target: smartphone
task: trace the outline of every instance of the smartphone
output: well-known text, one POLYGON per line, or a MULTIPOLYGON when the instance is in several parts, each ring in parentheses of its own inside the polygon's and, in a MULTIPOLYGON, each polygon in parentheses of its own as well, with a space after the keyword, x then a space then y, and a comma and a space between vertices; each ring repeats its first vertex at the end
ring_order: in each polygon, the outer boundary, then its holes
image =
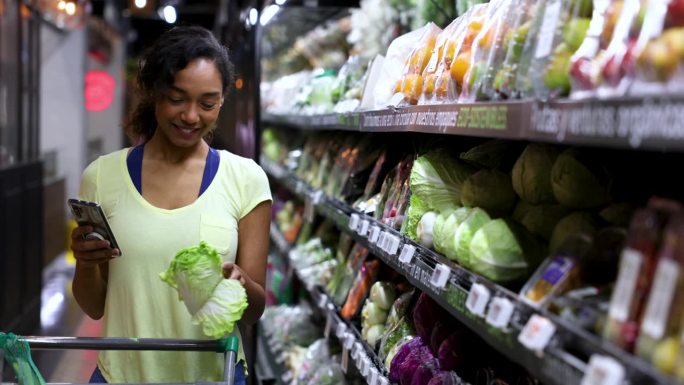
POLYGON ((89 233, 84 236, 85 239, 94 240, 98 239, 103 240, 109 240, 111 248, 119 249, 120 255, 122 254, 117 242, 105 216, 101 206, 95 202, 86 201, 70 198, 68 201, 71 211, 75 219, 79 226, 89 225, 93 227, 93 232, 89 233))

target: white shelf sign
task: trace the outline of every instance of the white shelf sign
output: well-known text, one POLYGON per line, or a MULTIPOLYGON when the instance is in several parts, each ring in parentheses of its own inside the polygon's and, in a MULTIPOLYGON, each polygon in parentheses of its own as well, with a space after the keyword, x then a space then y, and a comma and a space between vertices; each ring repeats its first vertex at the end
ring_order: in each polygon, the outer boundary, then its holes
POLYGON ((556 330, 556 326, 548 319, 537 314, 533 314, 528 321, 518 337, 518 341, 524 346, 533 351, 540 353, 543 351, 550 341, 556 330))
POLYGON ((437 264, 431 276, 430 283, 432 286, 438 289, 443 289, 446 285, 450 276, 451 270, 447 265, 441 264, 437 264))
POLYGON ((474 283, 471 288, 466 301, 466 308, 472 313, 479 316, 484 317, 485 315, 485 310, 491 296, 490 291, 485 286, 480 284, 474 283))
POLYGON ((381 232, 377 244, 378 248, 384 251, 385 251, 388 242, 388 238, 390 235, 386 232, 381 232))
POLYGON ((369 221, 367 220, 362 220, 360 223, 359 227, 358 225, 358 230, 357 232, 360 236, 365 237, 368 231, 369 225, 369 221))
POLYGON ((344 323, 340 322, 341 323, 338 323, 336 330, 336 335, 338 339, 343 340, 344 336, 345 336, 347 327, 346 326, 344 323))
POLYGON ((369 385, 376 385, 378 384, 379 372, 375 367, 372 367, 370 370, 369 376, 367 380, 369 385))
POLYGON ((312 202, 314 205, 318 205, 322 202, 324 195, 323 191, 321 190, 317 190, 312 196, 312 202))
POLYGON ((380 229, 379 227, 374 225, 375 226, 371 226, 368 238, 369 242, 373 244, 376 244, 380 235, 380 229))
POLYGON ((400 238, 394 235, 390 235, 390 241, 389 241, 387 249, 385 250, 389 255, 393 256, 397 254, 400 244, 400 238))
POLYGON ((403 247, 401 252, 399 256, 399 260, 401 263, 408 264, 412 262, 416 249, 413 245, 407 244, 406 243, 403 247))
POLYGON ((349 221, 349 229, 353 231, 356 231, 360 219, 358 214, 354 213, 352 214, 351 215, 349 221))
POLYGON ((344 341, 344 346, 347 350, 351 350, 354 345, 355 341, 355 337, 353 333, 349 332, 347 333, 346 333, 344 341))
POLYGON ((508 326, 514 310, 514 304, 509 300, 502 297, 495 297, 491 302, 487 313, 486 322, 492 326, 501 329, 506 329, 508 326))
POLYGON ((581 385, 620 385, 623 383, 625 376, 625 367, 612 357, 595 354, 590 357, 590 359, 587 370, 581 382, 581 385))

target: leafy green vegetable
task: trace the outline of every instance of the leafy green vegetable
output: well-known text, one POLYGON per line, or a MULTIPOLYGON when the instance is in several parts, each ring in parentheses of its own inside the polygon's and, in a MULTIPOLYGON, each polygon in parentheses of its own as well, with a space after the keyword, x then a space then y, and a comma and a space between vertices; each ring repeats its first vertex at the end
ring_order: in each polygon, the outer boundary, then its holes
POLYGON ((463 182, 475 171, 472 167, 461 162, 453 158, 443 150, 433 150, 417 158, 414 162, 410 177, 410 187, 413 194, 415 194, 428 204, 428 206, 440 212, 461 204, 461 189, 463 182))
POLYGON ((544 144, 532 143, 527 146, 514 165, 512 172, 512 185, 516 193, 524 200, 533 204, 548 203, 553 203, 556 201, 551 183, 551 170, 558 156, 559 151, 554 147, 544 144))
POLYGON ((459 226, 453 236, 453 245, 452 249, 457 261, 466 267, 471 267, 473 262, 470 254, 470 245, 474 235, 480 228, 491 220, 490 216, 483 210, 479 208, 474 208, 459 226))
POLYGON ((592 237, 599 227, 599 220, 594 214, 586 212, 574 212, 561 219, 554 228, 550 241, 549 247, 552 252, 556 251, 564 242, 568 236, 581 233, 592 237))
POLYGON ((236 322, 241 318, 248 305, 246 291, 239 281, 223 279, 221 259, 217 251, 202 241, 198 246, 190 247, 180 250, 171 262, 167 271, 160 273, 160 278, 178 291, 178 296, 184 303, 192 317, 192 322, 197 325, 201 325, 205 334, 214 338, 219 338, 232 331, 236 322))
POLYGON ((443 226, 442 235, 439 241, 442 250, 437 250, 444 254, 448 258, 452 260, 458 260, 458 259, 454 244, 454 235, 461 224, 469 215, 473 209, 464 207, 457 209, 448 217, 443 226))
POLYGON ((472 148, 467 151, 460 154, 461 159, 480 168, 497 169, 506 172, 510 171, 521 152, 521 145, 517 142, 507 141, 509 140, 494 139, 485 142, 472 148))
POLYGON ((433 246, 436 251, 443 253, 444 248, 442 243, 445 238, 444 229, 445 229, 444 224, 446 223, 447 219, 456 209, 455 208, 443 211, 438 214, 435 220, 433 227, 433 246))
POLYGON ((495 219, 482 226, 473 236, 470 248, 472 270, 496 282, 510 282, 525 278, 530 268, 523 254, 523 250, 513 232, 504 219, 495 219))
POLYGON ((581 151, 575 148, 570 148, 559 155, 551 170, 551 180, 554 194, 559 203, 571 208, 584 209, 602 206, 610 201, 610 188, 612 181, 607 171, 599 161, 593 158, 591 154, 585 151, 581 151))
POLYGON ((422 199, 415 194, 410 195, 406 225, 402 232, 410 238, 414 240, 418 239, 416 232, 416 229, 423 215, 431 210, 428 204, 422 199))
POLYGON ((512 186, 510 177, 506 174, 500 171, 492 169, 482 169, 469 177, 463 184, 461 199, 464 206, 471 207, 479 207, 485 210, 492 216, 500 216, 508 214, 513 208, 516 202, 517 198, 512 186))
POLYGON ((547 240, 551 239, 552 232, 557 223, 569 213, 570 210, 560 205, 546 204, 536 206, 532 206, 519 221, 531 234, 542 237, 547 240))

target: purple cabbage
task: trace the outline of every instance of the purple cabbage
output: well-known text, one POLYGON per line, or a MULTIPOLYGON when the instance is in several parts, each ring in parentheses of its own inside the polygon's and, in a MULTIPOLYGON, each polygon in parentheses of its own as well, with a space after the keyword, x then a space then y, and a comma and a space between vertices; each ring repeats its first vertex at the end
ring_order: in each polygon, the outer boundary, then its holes
POLYGON ((467 331, 461 329, 453 333, 445 340, 440 344, 437 355, 439 365, 442 370, 456 370, 464 366, 468 354, 467 349, 471 349, 471 355, 473 345, 467 331))
POLYGON ((441 306, 424 293, 421 293, 414 307, 413 314, 414 325, 417 333, 421 338, 428 343, 430 342, 432 330, 437 321, 441 321, 445 324, 448 324, 449 315, 441 306))
POLYGON ((452 332, 443 322, 438 320, 434 325, 432 330, 430 342, 430 346, 432 353, 436 356, 438 355, 438 351, 440 346, 442 342, 446 340, 452 332))
POLYGON ((433 358, 420 364, 416 370, 413 374, 410 385, 427 385, 431 380, 439 371, 438 364, 436 360, 433 358))

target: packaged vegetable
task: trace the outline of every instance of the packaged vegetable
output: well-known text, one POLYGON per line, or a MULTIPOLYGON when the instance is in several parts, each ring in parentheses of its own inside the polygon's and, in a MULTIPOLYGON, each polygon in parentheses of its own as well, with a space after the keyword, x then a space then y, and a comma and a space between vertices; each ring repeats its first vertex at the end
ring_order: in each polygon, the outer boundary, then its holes
POLYGON ((436 43, 437 38, 442 30, 436 25, 430 22, 423 27, 421 36, 409 55, 407 60, 401 77, 394 87, 394 93, 402 93, 405 101, 410 104, 415 105, 421 97, 423 90, 423 73, 427 65, 436 43))
POLYGON ((371 286, 370 296, 370 300, 374 303, 381 309, 388 311, 392 306, 396 299, 396 292, 392 283, 387 281, 378 281, 371 286))
POLYGON ((371 283, 374 281, 380 266, 380 262, 376 260, 372 260, 370 261, 364 262, 360 270, 357 275, 353 285, 341 310, 341 316, 346 320, 350 320, 357 315, 360 310, 361 306, 367 295, 370 289, 371 283))
POLYGON ((394 383, 398 383, 400 379, 401 371, 400 369, 402 365, 409 357, 420 354, 421 351, 429 351, 427 347, 419 336, 415 336, 417 337, 410 339, 399 346, 399 349, 392 359, 389 368, 389 380, 394 383))

